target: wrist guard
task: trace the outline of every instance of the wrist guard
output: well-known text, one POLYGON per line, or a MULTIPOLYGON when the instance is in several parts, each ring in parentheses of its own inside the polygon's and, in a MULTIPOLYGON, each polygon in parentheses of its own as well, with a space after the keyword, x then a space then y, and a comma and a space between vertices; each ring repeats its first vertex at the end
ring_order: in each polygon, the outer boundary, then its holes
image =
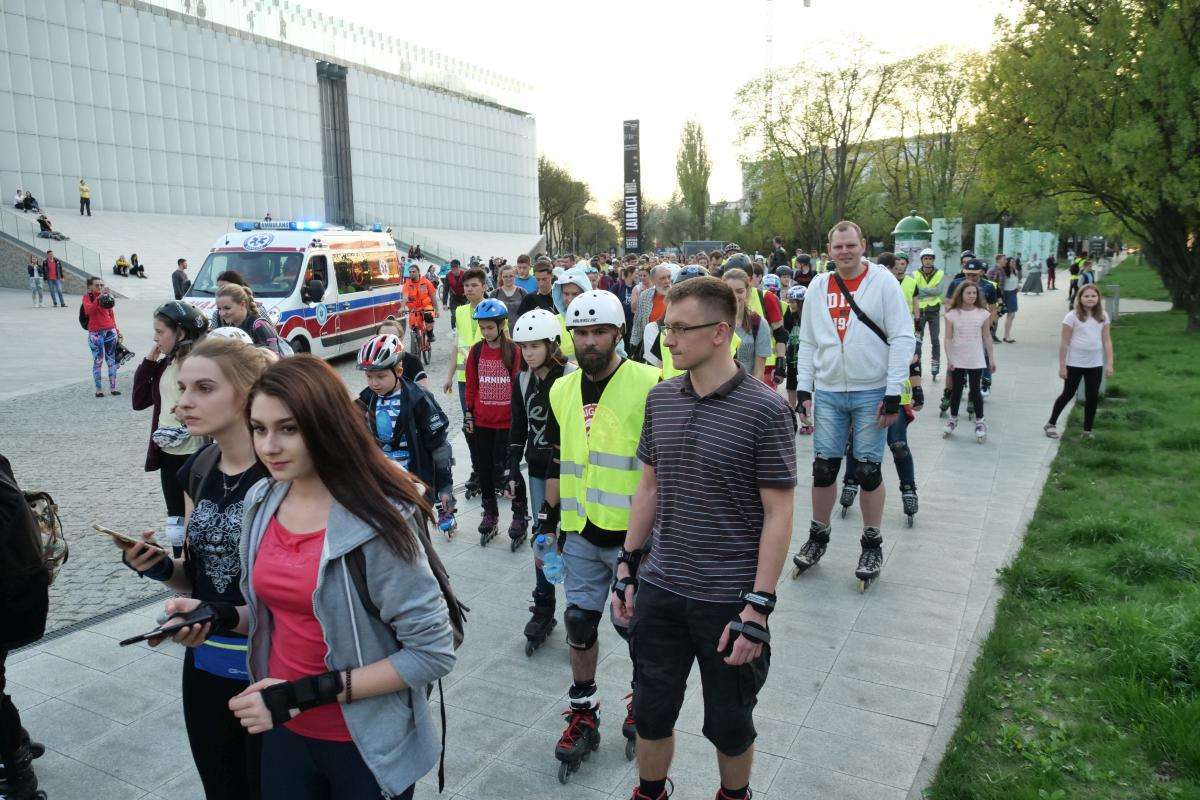
POLYGON ((215 617, 212 623, 212 634, 225 634, 234 631, 240 620, 237 608, 233 603, 217 601, 209 601, 202 604, 213 609, 215 617))
POLYGON ((537 515, 537 519, 536 534, 552 534, 557 530, 560 520, 560 507, 551 505, 544 501, 537 515))
POLYGON ((883 401, 881 413, 884 415, 894 415, 899 413, 900 407, 900 399, 899 395, 888 395, 883 398, 883 401))
POLYGON ((735 640, 742 635, 756 644, 769 645, 771 637, 768 629, 752 621, 736 620, 730 623, 729 628, 731 635, 724 651, 720 654, 728 657, 732 652, 735 640))
POLYGON ((743 601, 757 612, 765 616, 769 616, 776 606, 777 598, 775 594, 763 591, 743 591, 739 593, 739 599, 743 601))
POLYGON ((813 397, 811 392, 801 390, 797 390, 796 394, 797 396, 797 406, 802 410, 803 403, 807 401, 812 401, 813 397))
POLYGON ((318 675, 305 677, 291 682, 276 684, 262 689, 260 693, 275 725, 280 725, 292 719, 291 710, 302 712, 323 705, 335 702, 344 687, 342 673, 333 671, 318 675))
POLYGON ((644 554, 643 550, 628 551, 622 546, 618 552, 616 563, 619 564, 624 563, 630 568, 631 577, 636 576, 637 571, 644 554))

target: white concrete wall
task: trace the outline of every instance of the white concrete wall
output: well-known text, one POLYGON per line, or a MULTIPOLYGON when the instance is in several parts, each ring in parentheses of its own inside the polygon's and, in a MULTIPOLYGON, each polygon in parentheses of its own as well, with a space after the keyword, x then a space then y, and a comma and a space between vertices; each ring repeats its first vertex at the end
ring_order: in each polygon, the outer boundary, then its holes
MULTIPOLYGON (((8 200, 17 186, 29 188, 44 206, 75 206, 79 177, 89 180, 95 210, 222 216, 321 217, 324 213, 317 76, 313 57, 108 0, 0 0, 0 199, 8 200)), ((537 233, 536 156, 533 119, 351 68, 348 78, 356 218, 401 226, 518 233, 537 233)))

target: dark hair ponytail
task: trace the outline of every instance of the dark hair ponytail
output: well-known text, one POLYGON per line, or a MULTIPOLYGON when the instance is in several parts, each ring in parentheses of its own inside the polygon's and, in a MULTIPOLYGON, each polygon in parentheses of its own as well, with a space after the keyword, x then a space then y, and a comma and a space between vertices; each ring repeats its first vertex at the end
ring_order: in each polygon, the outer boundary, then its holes
POLYGON ((388 460, 369 433, 363 415, 354 406, 342 380, 326 362, 307 353, 276 362, 264 372, 250 392, 246 406, 247 423, 253 401, 259 395, 271 396, 287 407, 295 420, 321 481, 341 506, 366 523, 399 556, 410 562, 422 551, 397 502, 415 505, 425 519, 432 519, 431 507, 414 484, 410 474, 388 460))

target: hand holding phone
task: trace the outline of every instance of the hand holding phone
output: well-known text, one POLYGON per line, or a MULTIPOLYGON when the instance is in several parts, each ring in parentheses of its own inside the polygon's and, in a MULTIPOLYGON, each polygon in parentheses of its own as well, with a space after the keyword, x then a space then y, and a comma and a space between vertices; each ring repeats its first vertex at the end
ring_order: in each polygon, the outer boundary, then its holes
POLYGON ((116 545, 123 553, 123 558, 129 566, 140 573, 148 570, 168 556, 168 551, 154 540, 154 532, 150 530, 143 531, 140 536, 120 532, 94 524, 94 529, 111 537, 116 545))
POLYGON ((207 638, 216 617, 213 607, 193 598, 174 598, 166 603, 166 619, 153 629, 143 634, 119 642, 122 647, 144 641, 155 647, 168 638, 188 647, 198 646, 207 638))

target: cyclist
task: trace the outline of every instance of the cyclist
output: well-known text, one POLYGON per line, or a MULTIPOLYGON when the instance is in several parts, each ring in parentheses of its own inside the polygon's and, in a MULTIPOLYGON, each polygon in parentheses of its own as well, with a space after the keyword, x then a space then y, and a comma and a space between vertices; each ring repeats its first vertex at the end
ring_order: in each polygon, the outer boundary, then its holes
POLYGON ((402 340, 395 335, 383 334, 371 338, 359 349, 357 368, 365 372, 368 386, 358 395, 357 404, 364 413, 368 427, 384 454, 427 484, 429 499, 438 501, 439 527, 448 532, 455 530, 452 467, 452 450, 448 440, 449 420, 431 393, 407 378, 403 366, 402 340))
POLYGON ((409 327, 414 331, 423 330, 430 344, 434 339, 434 321, 437 316, 436 288, 428 279, 421 276, 418 263, 412 262, 407 266, 407 277, 402 286, 404 299, 409 312, 409 327))

